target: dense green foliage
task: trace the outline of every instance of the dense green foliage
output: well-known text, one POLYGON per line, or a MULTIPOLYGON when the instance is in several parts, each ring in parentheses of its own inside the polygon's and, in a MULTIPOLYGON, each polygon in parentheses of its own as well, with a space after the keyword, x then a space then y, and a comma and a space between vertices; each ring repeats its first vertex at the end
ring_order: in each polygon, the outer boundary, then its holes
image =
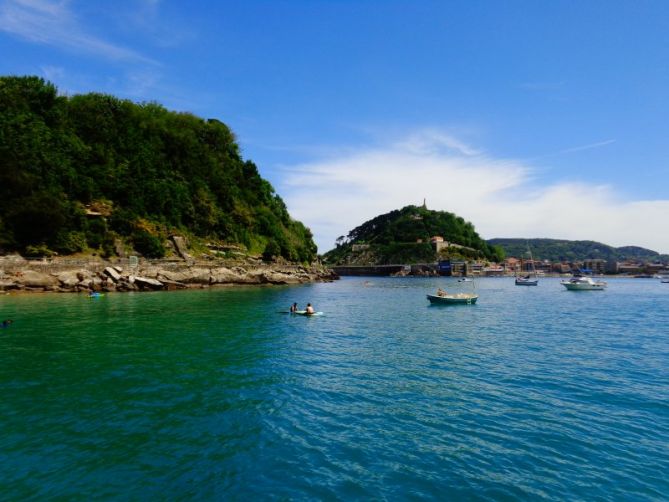
POLYGON ((225 124, 213 119, 205 120, 189 114, 172 112, 155 103, 138 104, 103 94, 59 96, 55 87, 36 77, 0 77, 0 250, 75 252, 93 248, 112 253, 114 240, 120 238, 146 256, 163 256, 166 235, 173 232, 242 245, 250 252, 284 257, 290 260, 307 262, 315 258, 316 248, 310 231, 300 223, 291 219, 284 203, 267 181, 261 178, 255 165, 242 159, 233 134, 225 124), (87 217, 85 207, 105 207, 104 219, 87 217))
POLYGON ((525 256, 528 244, 531 249, 534 259, 570 262, 586 259, 603 259, 611 261, 637 260, 646 261, 666 261, 668 257, 651 250, 639 247, 629 246, 616 248, 595 241, 577 241, 550 239, 515 239, 499 238, 488 240, 489 244, 502 247, 507 255, 518 257, 525 256))
POLYGON ((354 261, 361 256, 363 261, 379 264, 402 263, 406 264, 432 262, 444 257, 465 258, 482 258, 500 262, 504 257, 502 249, 490 245, 478 235, 472 224, 449 212, 429 210, 425 208, 411 205, 376 217, 351 230, 347 237, 341 236, 336 243, 337 247, 327 253, 324 257, 328 263, 339 264, 354 261), (451 248, 440 256, 434 250, 430 243, 430 237, 441 236, 447 241, 465 247, 456 249, 451 248), (354 245, 369 244, 369 249, 362 252, 354 251, 354 245))

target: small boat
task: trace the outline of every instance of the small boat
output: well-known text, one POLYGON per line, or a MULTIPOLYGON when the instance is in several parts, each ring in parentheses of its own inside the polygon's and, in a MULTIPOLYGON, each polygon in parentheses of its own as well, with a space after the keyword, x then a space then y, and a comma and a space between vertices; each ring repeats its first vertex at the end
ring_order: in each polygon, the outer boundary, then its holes
POLYGON ((607 287, 607 283, 603 281, 595 281, 592 277, 576 275, 566 281, 559 282, 569 290, 579 291, 590 290, 603 290, 607 287))
POLYGON ((516 277, 515 280, 515 285, 528 286, 537 286, 538 284, 538 279, 533 279, 528 275, 529 276, 520 277, 516 277))
POLYGON ((528 251, 526 252, 529 254, 531 267, 531 273, 524 276, 515 276, 515 285, 520 286, 538 286, 538 279, 533 257, 528 242, 527 247, 528 251), (534 278, 532 278, 532 274, 534 274, 534 278))
POLYGON ((467 277, 463 277, 457 280, 459 281, 456 282, 473 282, 473 280, 471 278, 467 277))
POLYGON ((478 298, 478 295, 469 293, 465 293, 447 294, 449 293, 441 295, 434 295, 428 294, 427 297, 431 304, 475 304, 478 298))

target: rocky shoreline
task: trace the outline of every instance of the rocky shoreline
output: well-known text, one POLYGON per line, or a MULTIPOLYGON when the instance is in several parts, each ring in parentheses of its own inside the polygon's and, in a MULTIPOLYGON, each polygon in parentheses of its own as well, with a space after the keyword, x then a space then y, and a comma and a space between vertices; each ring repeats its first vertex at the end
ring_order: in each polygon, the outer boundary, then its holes
POLYGON ((298 284, 313 282, 328 282, 339 278, 335 272, 320 265, 305 266, 287 263, 267 263, 256 260, 230 262, 222 261, 159 261, 141 260, 135 263, 117 261, 55 259, 47 261, 26 260, 17 255, 0 257, 0 292, 110 292, 170 290, 230 285, 275 285, 298 284))

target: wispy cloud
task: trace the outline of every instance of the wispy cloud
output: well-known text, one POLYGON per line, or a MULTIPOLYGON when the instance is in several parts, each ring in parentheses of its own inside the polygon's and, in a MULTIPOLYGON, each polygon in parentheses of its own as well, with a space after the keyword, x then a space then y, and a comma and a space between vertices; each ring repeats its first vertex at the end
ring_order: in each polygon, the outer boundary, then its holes
POLYGON ((617 140, 613 139, 609 139, 611 140, 607 140, 588 144, 569 148, 562 150, 557 153, 570 153, 582 151, 602 147, 613 143, 617 140))
POLYGON ((429 208, 454 212, 472 222, 483 237, 549 237, 569 239, 592 239, 613 245, 640 245, 663 252, 669 252, 669 224, 658 220, 657 214, 669 214, 669 200, 645 201, 623 201, 613 187, 571 183, 535 184, 533 166, 513 159, 498 159, 484 154, 468 155, 459 150, 440 151, 438 138, 434 147, 418 149, 412 147, 416 142, 428 145, 436 135, 425 135, 420 140, 370 147, 335 159, 329 158, 293 166, 285 171, 285 181, 279 189, 293 216, 312 228, 321 253, 332 248, 336 238, 374 216, 411 204, 421 204, 425 197, 429 208))
POLYGON ((121 32, 129 32, 138 33, 152 45, 163 48, 170 48, 179 46, 185 40, 192 39, 196 37, 193 31, 180 19, 173 18, 165 14, 161 0, 136 0, 132 9, 127 9, 121 12, 114 11, 113 15, 117 28, 121 32))
POLYGON ((419 131, 410 135, 407 140, 396 145, 400 148, 416 154, 423 155, 437 154, 451 151, 466 156, 475 156, 482 153, 459 139, 452 135, 432 128, 419 131))
POLYGON ((71 51, 96 55, 110 60, 140 63, 157 64, 156 62, 131 49, 106 41, 88 32, 84 29, 71 8, 68 0, 55 1, 41 0, 5 0, 0 5, 0 30, 33 43, 65 48, 71 51))
POLYGON ((52 81, 61 80, 65 77, 65 72, 64 68, 58 66, 48 65, 44 65, 40 67, 42 74, 46 80, 52 81))

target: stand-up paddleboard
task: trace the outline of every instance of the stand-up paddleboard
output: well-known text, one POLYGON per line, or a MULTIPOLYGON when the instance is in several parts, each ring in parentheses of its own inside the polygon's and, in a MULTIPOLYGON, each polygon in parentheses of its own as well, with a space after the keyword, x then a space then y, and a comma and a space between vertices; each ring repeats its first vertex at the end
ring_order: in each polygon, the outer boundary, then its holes
POLYGON ((300 310, 298 311, 292 312, 293 314, 298 315, 306 316, 310 317, 315 316, 322 316, 323 314, 323 312, 315 312, 311 314, 307 313, 308 312, 304 310, 300 310))
POLYGON ((292 312, 288 311, 277 311, 277 313, 282 314, 300 315, 305 316, 311 317, 312 316, 320 316, 324 315, 324 313, 320 311, 316 312, 312 314, 308 314, 305 310, 299 310, 301 311, 296 311, 292 312))

